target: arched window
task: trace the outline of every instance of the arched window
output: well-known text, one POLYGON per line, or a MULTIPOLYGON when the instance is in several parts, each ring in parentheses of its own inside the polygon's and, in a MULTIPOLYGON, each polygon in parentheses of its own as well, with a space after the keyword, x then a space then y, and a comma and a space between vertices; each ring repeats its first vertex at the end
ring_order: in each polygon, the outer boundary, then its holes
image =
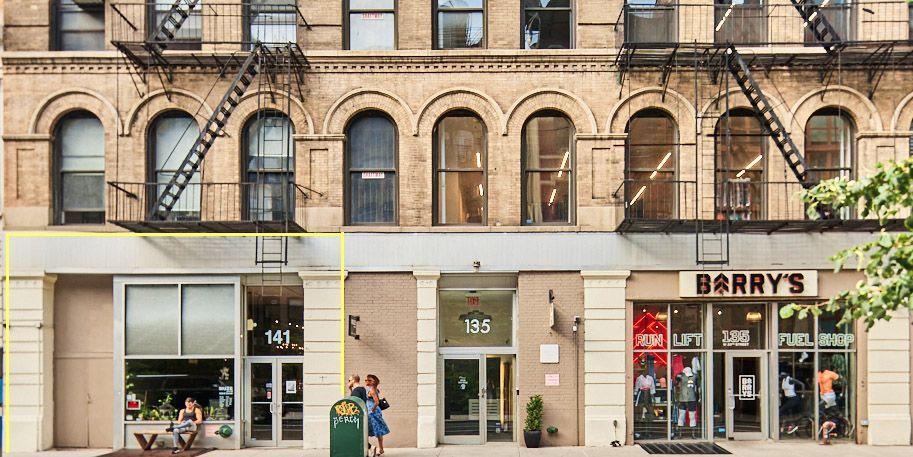
MULTIPOLYGON (((853 179, 854 175, 854 156, 855 130, 852 120, 843 112, 836 108, 825 108, 816 112, 810 117, 805 130, 805 146, 804 150, 808 173, 808 179, 814 183, 838 177, 853 179)), ((821 217, 830 218, 850 219, 854 213, 848 207, 838 212, 824 212, 821 217)))
POLYGON ((261 111, 250 119, 245 125, 243 143, 243 165, 246 176, 242 184, 247 220, 258 221, 272 221, 293 220, 295 207, 293 131, 292 124, 286 115, 277 111, 261 111))
POLYGON ((678 133, 674 122, 668 114, 658 109, 648 109, 636 113, 627 124, 626 171, 625 196, 628 217, 647 219, 670 219, 678 217, 678 195, 681 190, 677 181, 678 155, 678 133))
POLYGON ((529 119, 524 126, 522 140, 522 197, 523 213, 522 220, 525 225, 540 224, 570 224, 572 219, 574 184, 573 168, 575 161, 573 145, 574 130, 569 120, 559 113, 543 112, 529 119))
MULTIPOLYGON (((148 158, 150 178, 154 188, 147 189, 148 203, 153 207, 193 146, 199 134, 199 128, 192 115, 181 111, 171 111, 158 116, 152 123, 149 135, 148 158)), ((197 170, 168 216, 168 220, 200 220, 201 185, 201 170, 197 170)))
POLYGON ((55 154, 55 182, 54 203, 56 224, 104 224, 105 212, 105 189, 104 168, 105 146, 104 129, 98 118, 86 111, 76 111, 63 118, 56 127, 54 144, 55 154))
POLYGON ((766 145, 768 136, 752 110, 744 109, 736 109, 720 118, 715 133, 715 179, 716 187, 715 210, 717 219, 728 218, 735 220, 761 220, 765 215, 766 204, 764 180, 766 176, 766 145))
POLYGON ((348 223, 353 225, 370 224, 396 224, 397 209, 397 133, 395 124, 385 114, 378 112, 369 112, 361 115, 352 121, 347 128, 346 173, 347 205, 348 223))
POLYGON ((453 224, 486 224, 487 197, 486 188, 487 151, 485 127, 479 118, 470 112, 458 111, 449 113, 438 121, 433 132, 434 202, 434 223, 438 225, 453 224))

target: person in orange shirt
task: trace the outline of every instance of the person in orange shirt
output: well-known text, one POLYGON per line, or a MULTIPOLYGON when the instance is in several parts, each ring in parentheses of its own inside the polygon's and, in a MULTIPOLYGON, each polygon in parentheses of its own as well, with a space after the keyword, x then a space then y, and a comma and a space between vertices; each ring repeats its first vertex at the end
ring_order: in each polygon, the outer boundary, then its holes
POLYGON ((825 403, 825 408, 836 406, 836 394, 833 387, 833 382, 841 378, 838 374, 830 370, 830 366, 823 368, 819 368, 818 376, 819 392, 821 398, 825 403))

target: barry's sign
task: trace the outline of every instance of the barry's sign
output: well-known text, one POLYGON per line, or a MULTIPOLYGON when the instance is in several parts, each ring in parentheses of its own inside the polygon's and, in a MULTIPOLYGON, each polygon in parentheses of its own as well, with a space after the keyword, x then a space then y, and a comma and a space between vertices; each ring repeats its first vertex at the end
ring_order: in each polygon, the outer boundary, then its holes
POLYGON ((790 271, 765 271, 684 271, 679 273, 679 292, 681 297, 812 297, 818 296, 817 283, 817 271, 812 270, 790 271))

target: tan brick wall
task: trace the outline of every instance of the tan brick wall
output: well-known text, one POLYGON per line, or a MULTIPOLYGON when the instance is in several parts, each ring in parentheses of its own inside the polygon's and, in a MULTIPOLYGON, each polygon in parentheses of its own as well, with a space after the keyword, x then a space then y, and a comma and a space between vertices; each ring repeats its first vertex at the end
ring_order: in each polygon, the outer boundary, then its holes
MULTIPOLYGON (((575 364, 575 337, 571 328, 574 316, 583 316, 583 280, 579 273, 567 272, 520 272, 518 280, 519 300, 518 344, 519 349, 517 374, 519 390, 517 431, 521 431, 526 417, 525 405, 531 395, 542 394, 544 402, 543 429, 553 425, 559 429, 557 434, 543 433, 544 446, 557 446, 582 445, 584 441, 583 430, 584 421, 582 408, 583 400, 583 325, 579 326, 577 338, 578 351, 577 364, 575 364), (560 364, 540 364, 539 344, 559 344, 560 364), (548 289, 554 290, 557 322, 554 330, 548 326, 548 289), (560 386, 545 386, 545 374, 559 374, 560 386)), ((522 443, 522 432, 517 439, 522 443)))
POLYGON ((345 288, 346 314, 359 315, 360 319, 358 328, 360 341, 346 336, 345 363, 347 374, 360 374, 363 381, 366 374, 375 374, 380 380, 380 390, 392 406, 383 415, 392 432, 385 440, 385 447, 415 447, 417 436, 417 401, 415 387, 417 377, 416 354, 417 329, 415 325, 417 301, 416 283, 411 273, 350 273, 346 281, 345 288))

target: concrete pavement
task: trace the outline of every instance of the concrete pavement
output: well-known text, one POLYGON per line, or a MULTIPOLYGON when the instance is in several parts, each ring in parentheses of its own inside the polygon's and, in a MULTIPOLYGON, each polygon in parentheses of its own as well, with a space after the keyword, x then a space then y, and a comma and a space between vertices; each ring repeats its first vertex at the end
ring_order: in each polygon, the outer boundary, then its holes
MULTIPOLYGON (((537 449, 529 449, 512 444, 489 444, 484 446, 442 446, 432 449, 388 449, 384 456, 395 457, 632 457, 649 455, 636 445, 619 448, 564 447, 549 447, 537 449)), ((837 444, 830 446, 822 446, 812 443, 756 442, 724 442, 719 444, 736 456, 755 457, 769 457, 773 455, 786 455, 808 457, 832 457, 851 454, 855 457, 908 457, 913 455, 913 446, 882 447, 847 444, 837 444)), ((329 455, 328 451, 307 451, 299 449, 266 449, 251 448, 231 451, 220 450, 204 454, 208 457, 325 457, 329 455)), ((12 457, 96 457, 111 451, 103 450, 58 450, 36 453, 13 453, 8 455, 12 457)))

